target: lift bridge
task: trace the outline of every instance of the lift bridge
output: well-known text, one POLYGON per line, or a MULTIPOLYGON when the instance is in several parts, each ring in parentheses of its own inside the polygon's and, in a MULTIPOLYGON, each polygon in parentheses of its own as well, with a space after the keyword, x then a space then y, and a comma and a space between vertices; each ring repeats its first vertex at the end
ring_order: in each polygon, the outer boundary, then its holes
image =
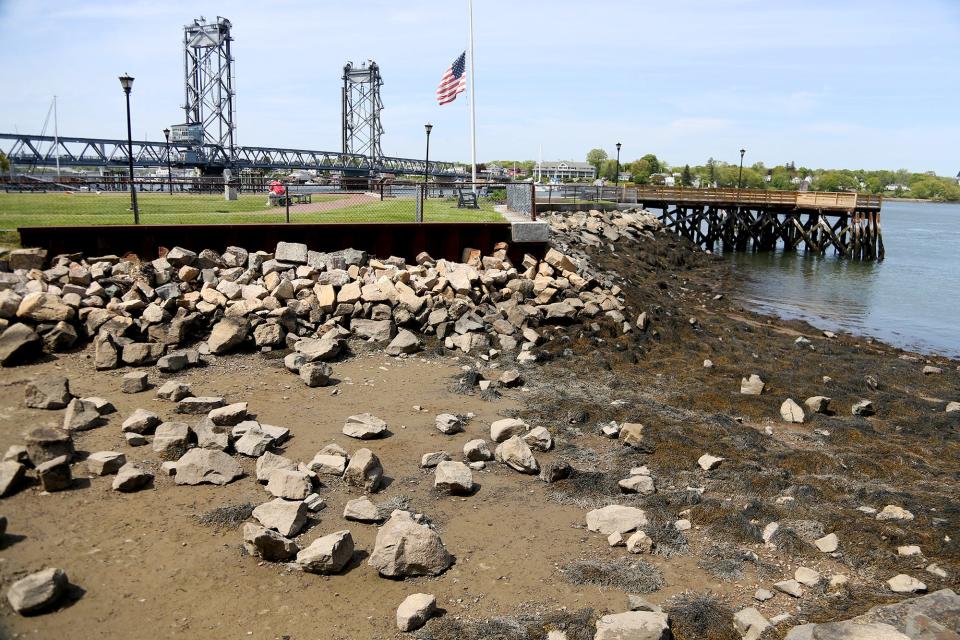
MULTIPOLYGON (((427 171, 425 160, 383 156, 373 157, 363 154, 282 148, 234 146, 232 157, 229 149, 218 144, 168 143, 163 141, 132 141, 134 167, 166 167, 168 150, 173 167, 197 167, 206 175, 218 174, 228 167, 235 173, 240 170, 285 170, 310 169, 358 174, 405 174, 424 175, 427 171)), ((124 168, 128 166, 128 144, 126 140, 0 133, 0 148, 13 165, 21 167, 51 167, 124 168)), ((464 176, 464 170, 454 163, 430 160, 428 173, 435 176, 464 176)))
POLYGON ((184 123, 171 125, 169 141, 133 141, 131 154, 126 140, 0 133, 0 149, 13 165, 23 168, 45 167, 122 168, 129 166, 130 154, 136 167, 159 167, 198 168, 203 175, 220 175, 226 168, 237 174, 243 170, 299 170, 336 171, 356 178, 381 174, 406 174, 444 176, 463 176, 466 172, 454 163, 421 160, 383 156, 381 149, 381 109, 380 87, 383 83, 377 63, 370 61, 356 66, 350 61, 344 67, 342 96, 342 148, 340 152, 236 145, 235 80, 232 25, 228 19, 219 16, 214 20, 199 18, 184 26, 183 46, 184 62, 184 123))

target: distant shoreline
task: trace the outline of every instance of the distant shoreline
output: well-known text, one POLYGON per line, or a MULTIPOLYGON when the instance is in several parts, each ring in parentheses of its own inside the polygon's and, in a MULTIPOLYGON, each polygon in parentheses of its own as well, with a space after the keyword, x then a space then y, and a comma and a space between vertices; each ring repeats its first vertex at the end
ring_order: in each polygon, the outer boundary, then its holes
POLYGON ((884 196, 883 200, 886 201, 909 202, 914 203, 922 203, 945 204, 960 204, 960 201, 940 201, 928 199, 910 198, 884 196))

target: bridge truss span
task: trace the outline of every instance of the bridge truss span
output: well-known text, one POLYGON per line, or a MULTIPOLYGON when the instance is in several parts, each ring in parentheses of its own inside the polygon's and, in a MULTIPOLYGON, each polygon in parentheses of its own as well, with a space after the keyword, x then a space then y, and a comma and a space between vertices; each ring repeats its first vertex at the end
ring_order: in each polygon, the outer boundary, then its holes
MULTIPOLYGON (((376 159, 365 155, 339 152, 266 147, 235 146, 232 158, 228 148, 214 144, 192 145, 161 141, 133 141, 133 164, 138 167, 163 167, 167 166, 168 150, 170 163, 176 167, 197 166, 206 173, 216 173, 227 167, 232 170, 249 169, 290 171, 300 169, 308 170, 422 175, 426 172, 425 160, 382 156, 376 159)), ((83 167, 122 168, 128 165, 127 140, 0 133, 0 150, 9 158, 12 165, 24 167, 51 167, 59 165, 63 167, 83 167)), ((457 163, 430 161, 429 174, 438 177, 462 177, 467 174, 457 163)))

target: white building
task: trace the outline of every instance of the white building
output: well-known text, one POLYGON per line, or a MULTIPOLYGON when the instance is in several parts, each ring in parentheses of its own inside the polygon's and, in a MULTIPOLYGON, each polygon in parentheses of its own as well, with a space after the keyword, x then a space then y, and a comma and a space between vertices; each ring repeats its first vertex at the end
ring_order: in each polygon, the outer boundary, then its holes
POLYGON ((584 179, 589 180, 593 180, 596 176, 596 170, 592 164, 586 162, 566 161, 548 161, 541 162, 534 168, 538 176, 542 176, 552 180, 584 179))

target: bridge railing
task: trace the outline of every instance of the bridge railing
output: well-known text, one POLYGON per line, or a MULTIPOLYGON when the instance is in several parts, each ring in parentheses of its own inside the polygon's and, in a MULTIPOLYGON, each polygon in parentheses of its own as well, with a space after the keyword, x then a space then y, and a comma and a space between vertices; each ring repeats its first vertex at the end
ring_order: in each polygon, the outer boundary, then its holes
POLYGON ((362 178, 303 182, 246 176, 235 178, 226 183, 222 178, 184 178, 163 176, 137 177, 132 195, 129 180, 125 175, 111 175, 93 179, 68 176, 47 176, 0 177, 0 230, 11 230, 27 226, 51 226, 151 224, 340 223, 362 223, 505 222, 502 213, 508 202, 508 187, 526 189, 526 203, 532 203, 532 185, 508 185, 504 183, 466 183, 453 180, 403 181, 362 178))

